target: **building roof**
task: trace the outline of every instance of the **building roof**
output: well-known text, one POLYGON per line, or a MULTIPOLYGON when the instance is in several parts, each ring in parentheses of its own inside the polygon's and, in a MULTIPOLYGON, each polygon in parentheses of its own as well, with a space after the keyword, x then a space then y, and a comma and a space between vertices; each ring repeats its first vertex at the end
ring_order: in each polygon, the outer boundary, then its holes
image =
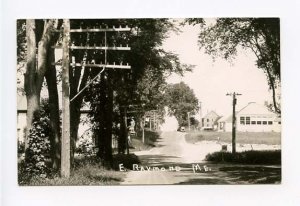
POLYGON ((268 109, 266 106, 258 104, 254 102, 251 102, 236 113, 239 115, 257 115, 275 115, 276 117, 276 114, 268 109))
POLYGON ((209 118, 213 117, 218 118, 222 116, 220 116, 214 111, 211 111, 207 113, 203 118, 209 118))
POLYGON ((219 119, 218 122, 232 122, 232 115, 228 116, 224 116, 219 119))

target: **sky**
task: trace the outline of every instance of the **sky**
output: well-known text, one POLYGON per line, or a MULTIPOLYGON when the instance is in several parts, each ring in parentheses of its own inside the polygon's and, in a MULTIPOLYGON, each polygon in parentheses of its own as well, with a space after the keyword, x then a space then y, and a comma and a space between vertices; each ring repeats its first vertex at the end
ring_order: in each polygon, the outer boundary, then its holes
MULTIPOLYGON (((266 76, 262 70, 257 68, 255 64, 255 56, 250 51, 240 50, 234 61, 230 63, 222 59, 216 59, 214 62, 210 55, 205 54, 203 50, 199 50, 198 43, 198 36, 200 29, 197 25, 193 26, 188 25, 181 28, 181 33, 177 34, 172 31, 164 42, 163 47, 166 51, 171 51, 179 55, 180 61, 187 64, 195 65, 193 72, 185 73, 184 77, 174 74, 171 75, 167 80, 168 83, 178 83, 182 81, 189 85, 189 87, 193 89, 196 96, 201 104, 203 117, 208 111, 213 110, 222 116, 229 116, 232 112, 232 96, 226 96, 227 93, 237 92, 243 94, 237 97, 237 102, 236 109, 237 111, 245 106, 250 102, 256 102, 263 105, 265 101, 271 101, 271 94, 268 88, 266 76)), ((200 120, 200 112, 195 117, 200 120)))

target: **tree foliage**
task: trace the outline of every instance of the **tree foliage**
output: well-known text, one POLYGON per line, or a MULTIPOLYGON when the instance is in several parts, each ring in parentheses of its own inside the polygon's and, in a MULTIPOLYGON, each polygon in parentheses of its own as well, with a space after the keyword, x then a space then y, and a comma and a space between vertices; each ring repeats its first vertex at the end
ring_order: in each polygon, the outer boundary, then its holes
POLYGON ((183 82, 180 82, 180 83, 168 85, 165 92, 165 100, 167 105, 169 109, 169 113, 170 115, 174 115, 178 121, 179 125, 184 126, 188 125, 188 113, 190 113, 190 115, 195 115, 195 114, 199 109, 199 102, 195 95, 193 91, 188 85, 183 82))
POLYGON ((250 49, 255 54, 257 67, 263 70, 267 77, 270 90, 271 89, 273 97, 273 105, 274 109, 277 113, 281 112, 280 107, 280 103, 277 99, 276 90, 280 85, 280 27, 278 18, 218 18, 214 24, 207 24, 207 22, 196 21, 193 19, 188 19, 187 22, 194 25, 199 23, 200 27, 199 41, 199 47, 214 58, 220 57, 229 60, 233 60, 236 56, 239 48, 250 49))
MULTIPOLYGON (((116 46, 127 45, 131 47, 131 52, 110 50, 106 52, 99 50, 70 50, 71 61, 78 63, 88 63, 127 64, 131 65, 131 70, 106 69, 98 80, 73 100, 70 104, 71 142, 72 147, 71 158, 74 153, 80 119, 80 109, 84 101, 88 102, 92 110, 90 117, 93 123, 93 132, 98 136, 99 144, 103 146, 101 158, 111 161, 111 138, 113 130, 123 117, 122 108, 133 104, 138 105, 147 105, 144 110, 163 108, 162 94, 166 84, 165 79, 172 71, 182 75, 185 71, 191 71, 192 66, 181 64, 177 55, 164 51, 161 47, 170 30, 176 30, 175 26, 167 19, 74 19, 70 21, 72 29, 81 28, 92 28, 120 26, 132 28, 130 32, 119 32, 107 33, 107 46, 116 46), (105 54, 108 62, 105 62, 105 54)), ((52 64, 55 60, 54 50, 50 46, 55 45, 60 45, 62 36, 52 30, 61 28, 62 20, 32 20, 18 21, 18 46, 17 50, 20 61, 25 58, 27 62, 25 81, 25 88, 27 101, 31 101, 35 104, 29 104, 27 116, 29 126, 32 125, 33 113, 38 110, 42 83, 46 78, 49 93, 50 115, 51 124, 55 137, 49 139, 57 144, 50 149, 55 151, 52 156, 58 163, 60 156, 60 134, 58 102, 57 80, 56 67, 52 64)), ((99 74, 101 69, 75 66, 70 68, 70 95, 71 99, 86 86, 87 82, 99 74)), ((71 33, 71 44, 79 46, 104 46, 104 33, 92 32, 84 33, 71 33)))
MULTIPOLYGON (((20 165, 20 169, 22 173, 22 179, 25 180, 26 178, 39 177, 49 177, 52 171, 47 164, 46 157, 50 155, 50 139, 52 131, 50 124, 49 113, 49 106, 47 100, 43 100, 39 111, 35 112, 33 121, 33 125, 29 132, 28 141, 28 147, 26 150, 25 161, 20 165)), ((21 179, 19 183, 22 183, 21 179)))
MULTIPOLYGON (((177 55, 164 51, 161 47, 164 39, 169 31, 176 28, 168 19, 113 19, 111 20, 97 20, 93 21, 87 20, 87 23, 92 27, 101 25, 110 27, 115 26, 127 26, 133 29, 129 32, 124 32, 109 34, 107 41, 107 45, 124 45, 128 44, 131 48, 131 52, 113 51, 107 51, 107 62, 119 64, 122 62, 131 65, 131 71, 115 70, 106 70, 101 74, 101 78, 94 82, 85 95, 85 100, 90 103, 92 111, 90 116, 93 123, 93 132, 99 138, 98 145, 100 152, 100 156, 105 157, 111 150, 105 151, 110 146, 105 143, 110 142, 111 134, 114 132, 109 132, 112 126, 117 131, 114 135, 119 135, 119 144, 123 145, 124 133, 124 107, 130 110, 131 105, 135 105, 136 110, 144 111, 158 109, 161 113, 164 107, 163 94, 166 84, 165 79, 172 71, 181 74, 192 69, 192 66, 181 64, 177 55), (121 128, 116 128, 119 122, 121 128)), ((87 54, 87 61, 104 62, 103 53, 96 54, 98 55, 87 54)), ((89 45, 97 44, 96 45, 102 44, 98 41, 104 37, 95 33, 95 37, 89 37, 89 45)), ((136 121, 138 124, 143 113, 135 113, 136 121)), ((91 70, 91 78, 98 74, 100 70, 91 70)), ((122 152, 124 148, 119 150, 122 152)))

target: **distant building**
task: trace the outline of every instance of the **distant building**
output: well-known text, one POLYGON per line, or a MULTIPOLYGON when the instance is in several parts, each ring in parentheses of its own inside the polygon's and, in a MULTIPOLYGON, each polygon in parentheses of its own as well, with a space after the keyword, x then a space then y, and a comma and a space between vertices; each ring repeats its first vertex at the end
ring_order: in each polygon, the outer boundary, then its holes
POLYGON ((225 116, 224 116, 218 120, 218 131, 231 131, 232 129, 232 116, 227 117, 225 116))
POLYGON ((208 113, 202 118, 201 123, 201 129, 204 130, 212 130, 217 129, 218 125, 218 120, 222 117, 220 116, 216 113, 217 112, 211 111, 208 113))
MULTIPOLYGON (((27 96, 18 94, 17 97, 17 135, 18 141, 23 142, 24 142, 24 138, 26 126, 26 124, 27 102, 26 97, 27 96)), ((88 122, 87 116, 90 111, 88 107, 86 106, 84 106, 81 110, 81 121, 79 125, 78 134, 79 137, 85 133, 86 131, 90 129, 90 126, 88 122)))
MULTIPOLYGON (((268 110, 268 108, 262 105, 258 104, 254 102, 250 102, 249 104, 236 113, 236 131, 245 132, 281 132, 281 118, 275 113, 268 110)), ((218 130, 220 131, 231 132, 232 130, 232 116, 228 116, 230 117, 219 119, 218 124, 218 130)))

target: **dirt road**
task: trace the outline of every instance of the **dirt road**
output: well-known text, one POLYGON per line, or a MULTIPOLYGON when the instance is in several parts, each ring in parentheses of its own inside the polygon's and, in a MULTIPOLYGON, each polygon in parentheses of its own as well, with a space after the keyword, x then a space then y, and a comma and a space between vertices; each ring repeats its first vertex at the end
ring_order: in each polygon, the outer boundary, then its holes
POLYGON ((163 184, 240 184, 244 183, 248 184, 255 183, 269 183, 269 181, 278 182, 279 180, 281 169, 277 167, 257 166, 232 165, 216 164, 209 164, 204 161, 206 154, 221 150, 221 145, 214 142, 201 142, 201 144, 190 144, 186 142, 184 136, 186 134, 179 132, 163 132, 157 146, 151 150, 135 152, 139 157, 141 161, 141 165, 135 165, 134 170, 128 172, 126 177, 122 184, 126 185, 163 184))

